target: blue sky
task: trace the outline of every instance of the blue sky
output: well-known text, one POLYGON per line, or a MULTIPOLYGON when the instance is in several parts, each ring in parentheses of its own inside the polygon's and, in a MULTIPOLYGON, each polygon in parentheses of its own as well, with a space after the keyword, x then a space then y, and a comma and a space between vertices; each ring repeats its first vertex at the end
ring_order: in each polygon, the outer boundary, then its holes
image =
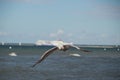
POLYGON ((37 41, 38 40, 58 40, 60 39, 67 42, 72 42, 80 44, 107 44, 120 45, 120 1, 118 0, 0 0, 0 42, 18 42, 33 43, 37 41))

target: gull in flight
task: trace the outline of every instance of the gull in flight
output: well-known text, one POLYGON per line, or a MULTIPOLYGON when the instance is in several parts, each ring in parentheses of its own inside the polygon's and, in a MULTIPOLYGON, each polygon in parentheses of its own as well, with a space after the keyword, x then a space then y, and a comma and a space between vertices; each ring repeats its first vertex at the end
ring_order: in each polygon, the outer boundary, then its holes
POLYGON ((81 51, 86 52, 91 52, 87 50, 84 50, 80 48, 77 46, 73 45, 73 43, 68 43, 61 41, 48 41, 40 40, 35 44, 38 45, 53 45, 54 47, 46 51, 37 62, 33 65, 31 66, 34 67, 38 64, 42 62, 45 58, 53 52, 57 50, 64 51, 68 50, 70 47, 73 47, 81 51))

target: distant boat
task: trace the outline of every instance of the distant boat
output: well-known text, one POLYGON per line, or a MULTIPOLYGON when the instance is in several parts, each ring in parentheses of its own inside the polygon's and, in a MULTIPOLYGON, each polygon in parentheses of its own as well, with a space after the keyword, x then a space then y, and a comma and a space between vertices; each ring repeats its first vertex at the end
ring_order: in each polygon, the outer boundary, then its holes
POLYGON ((104 48, 104 51, 106 51, 106 48, 104 48))
POLYGON ((119 51, 120 49, 118 47, 117 51, 119 51))
POLYGON ((4 45, 4 42, 2 42, 2 45, 4 45))
POLYGON ((70 54, 70 56, 80 57, 80 54, 70 54))
POLYGON ((52 45, 51 41, 41 40, 39 40, 34 44, 39 45, 52 45))
POLYGON ((16 56, 18 55, 14 52, 13 52, 8 55, 12 56, 16 56))
POLYGON ((19 46, 21 46, 21 42, 19 42, 19 46))
POLYGON ((12 49, 11 45, 9 48, 10 49, 12 49))

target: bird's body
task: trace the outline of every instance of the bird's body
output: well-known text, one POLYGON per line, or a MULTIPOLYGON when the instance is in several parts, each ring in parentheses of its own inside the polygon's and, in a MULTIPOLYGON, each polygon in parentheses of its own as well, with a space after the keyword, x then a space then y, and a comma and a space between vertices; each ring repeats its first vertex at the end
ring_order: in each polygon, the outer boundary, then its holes
POLYGON ((67 50, 71 47, 73 47, 77 49, 85 52, 89 52, 90 51, 80 49, 78 46, 73 45, 73 43, 68 43, 61 41, 49 41, 39 40, 41 41, 37 41, 36 45, 49 45, 56 46, 48 50, 41 56, 40 60, 37 61, 32 67, 36 66, 36 65, 42 61, 49 55, 56 50, 66 51, 67 50))

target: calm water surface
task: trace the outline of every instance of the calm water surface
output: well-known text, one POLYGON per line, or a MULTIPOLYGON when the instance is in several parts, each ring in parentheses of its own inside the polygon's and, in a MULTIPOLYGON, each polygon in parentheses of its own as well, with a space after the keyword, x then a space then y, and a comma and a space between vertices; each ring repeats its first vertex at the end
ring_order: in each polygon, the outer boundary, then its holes
POLYGON ((52 47, 40 46, 11 46, 11 49, 9 48, 10 46, 0 46, 0 80, 120 80, 120 51, 117 51, 117 48, 109 48, 105 50, 102 48, 84 48, 93 52, 89 53, 87 53, 81 52, 77 50, 72 48, 65 52, 60 51, 56 51, 51 55, 46 58, 42 63, 37 65, 35 68, 31 68, 30 66, 34 64, 47 49, 51 48, 52 47), (70 54, 79 54, 80 56, 81 57, 70 56, 70 54), (10 56, 11 53, 14 53, 18 55, 16 56, 10 56))

